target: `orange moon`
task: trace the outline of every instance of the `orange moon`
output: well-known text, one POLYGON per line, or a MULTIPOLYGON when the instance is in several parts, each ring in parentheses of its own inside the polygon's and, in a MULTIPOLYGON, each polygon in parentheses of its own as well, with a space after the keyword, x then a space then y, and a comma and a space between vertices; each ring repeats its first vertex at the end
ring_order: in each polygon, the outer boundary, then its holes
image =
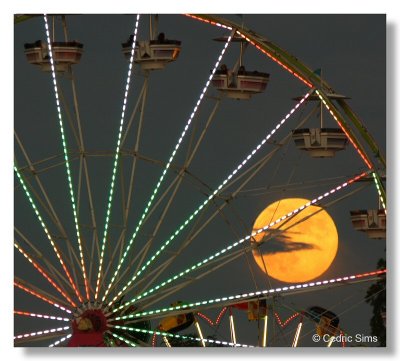
MULTIPOLYGON (((331 265, 336 255, 338 247, 338 233, 334 222, 326 210, 318 206, 310 206, 290 218, 279 223, 253 237, 256 242, 267 241, 253 250, 253 256, 257 264, 264 273, 267 269, 268 275, 278 280, 289 283, 306 282, 316 278, 325 272, 331 265)), ((275 202, 268 206, 260 213, 253 226, 253 232, 268 225, 281 217, 306 204, 310 200, 299 198, 287 198, 275 202)))

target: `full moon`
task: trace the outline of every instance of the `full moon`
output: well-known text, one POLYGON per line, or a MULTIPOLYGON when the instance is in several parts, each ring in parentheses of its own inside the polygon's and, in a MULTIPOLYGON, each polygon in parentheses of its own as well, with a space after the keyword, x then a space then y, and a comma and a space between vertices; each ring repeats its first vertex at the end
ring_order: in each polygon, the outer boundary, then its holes
MULTIPOLYGON (((331 265, 336 255, 338 247, 338 233, 334 222, 326 210, 318 206, 310 206, 290 218, 279 223, 253 237, 256 242, 266 242, 253 250, 254 259, 261 270, 276 279, 287 283, 306 282, 316 278, 325 272, 331 265)), ((310 201, 300 198, 287 198, 275 202, 268 206, 260 213, 253 226, 253 232, 264 227, 310 201)))

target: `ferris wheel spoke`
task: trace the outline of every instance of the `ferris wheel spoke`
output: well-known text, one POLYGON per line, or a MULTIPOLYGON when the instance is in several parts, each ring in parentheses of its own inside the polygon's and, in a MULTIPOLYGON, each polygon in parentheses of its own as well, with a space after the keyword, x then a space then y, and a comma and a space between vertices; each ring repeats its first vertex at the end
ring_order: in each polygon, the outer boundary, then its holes
POLYGON ((135 270, 133 274, 135 275, 141 267, 153 241, 156 236, 173 201, 178 191, 181 184, 184 179, 184 175, 185 171, 190 165, 200 145, 203 140, 208 129, 213 119, 220 104, 220 100, 219 98, 212 110, 204 128, 201 133, 196 142, 192 150, 188 152, 187 158, 183 167, 176 177, 178 179, 174 189, 162 213, 151 235, 150 239, 146 242, 146 246, 140 260, 137 265, 135 270))
POLYGON ((312 88, 291 110, 262 140, 239 164, 222 182, 205 201, 201 203, 197 209, 193 212, 161 246, 153 255, 142 267, 128 282, 116 296, 110 301, 109 306, 119 298, 123 293, 136 279, 164 250, 177 236, 196 216, 207 204, 210 201, 215 197, 240 170, 272 136, 303 103, 313 91, 312 88))
MULTIPOLYGON (((181 168, 176 170, 177 175, 169 185, 150 210, 147 215, 143 222, 144 223, 150 218, 152 214, 158 207, 164 199, 170 192, 171 190, 176 184, 180 178, 179 175, 181 171, 181 168)), ((124 269, 117 279, 115 280, 113 285, 110 288, 109 292, 120 283, 123 278, 129 271, 142 254, 146 252, 151 245, 147 242, 146 245, 140 249, 133 259, 130 262, 128 266, 124 268, 124 269)))
POLYGON ((54 337, 65 334, 66 333, 62 332, 70 329, 69 325, 64 327, 61 327, 43 330, 32 332, 27 333, 14 336, 14 341, 21 341, 21 340, 29 342, 38 341, 42 340, 44 336, 44 338, 48 338, 49 336, 54 337))
POLYGON ((247 197, 257 197, 270 194, 277 193, 283 193, 283 191, 296 191, 315 188, 317 185, 326 186, 331 186, 337 183, 342 180, 349 178, 349 174, 332 177, 324 178, 309 180, 311 181, 292 182, 282 185, 269 185, 261 187, 249 188, 241 191, 238 197, 244 198, 247 197))
MULTIPOLYGON (((14 166, 14 170, 27 197, 35 213, 38 220, 42 227, 61 265, 73 289, 79 300, 82 300, 80 293, 69 272, 59 250, 54 241, 52 236, 51 236, 49 231, 43 220, 41 215, 37 207, 34 202, 32 197, 29 191, 21 174, 16 166, 14 166)), ((67 242, 67 246, 68 244, 70 242, 67 242)))
POLYGON ((55 342, 49 345, 48 347, 55 347, 66 341, 67 339, 71 338, 72 334, 67 334, 67 335, 63 337, 55 342))
POLYGON ((61 289, 59 285, 44 271, 42 267, 41 267, 23 250, 21 246, 14 242, 14 247, 23 255, 25 259, 27 259, 29 263, 31 263, 34 268, 56 289, 73 307, 76 307, 76 303, 66 294, 65 290, 61 289))
POLYGON ((132 347, 137 347, 137 344, 127 339, 122 336, 110 331, 107 331, 107 333, 111 335, 115 338, 123 342, 129 346, 132 347))
POLYGON ((63 301, 59 299, 53 295, 48 294, 47 292, 43 290, 38 287, 32 285, 28 282, 23 280, 18 277, 15 277, 14 286, 27 293, 39 299, 52 305, 57 308, 70 314, 73 312, 68 308, 69 306, 63 301))
POLYGON ((62 317, 51 315, 42 314, 31 312, 18 310, 14 310, 14 314, 16 315, 29 317, 36 318, 52 320, 58 321, 69 322, 72 320, 69 318, 62 317))
MULTIPOLYGON (((169 258, 157 267, 151 271, 139 278, 135 284, 137 288, 143 283, 146 285, 137 293, 141 294, 147 290, 154 282, 172 263, 183 251, 196 237, 212 220, 218 213, 226 204, 220 206, 219 210, 217 210, 207 219, 202 222, 202 218, 205 214, 207 207, 205 207, 193 226, 190 232, 188 237, 185 241, 176 252, 173 252, 170 258, 169 258), (149 280, 147 279, 154 274, 154 276, 149 280), (197 227, 200 225, 198 229, 197 227)), ((132 290, 134 286, 130 286, 127 290, 132 290)))
POLYGON ((17 227, 14 227, 14 229, 19 238, 34 251, 35 255, 36 258, 40 258, 43 261, 47 268, 47 270, 52 276, 60 285, 60 281, 64 282, 65 285, 72 291, 74 291, 71 284, 69 282, 65 277, 65 276, 60 273, 58 269, 54 267, 53 263, 48 260, 33 244, 17 227))
POLYGON ((66 118, 70 129, 71 129, 73 137, 77 146, 80 148, 81 144, 77 130, 73 121, 73 118, 69 109, 69 105, 66 100, 62 88, 62 86, 58 86, 58 91, 61 103, 65 112, 66 118))
POLYGON ((85 264, 81 240, 78 220, 74 192, 72 183, 72 179, 69 161, 69 157, 67 149, 67 145, 64 131, 64 127, 60 104, 59 95, 54 62, 53 56, 52 45, 50 38, 49 28, 46 14, 44 14, 45 30, 51 68, 51 72, 58 116, 61 137, 65 160, 67 179, 71 201, 73 215, 76 231, 77 240, 79 249, 82 274, 84 281, 86 294, 86 298, 89 300, 90 296, 89 295, 88 280, 87 280, 85 264))
MULTIPOLYGON (((120 253, 119 257, 118 264, 120 264, 124 247, 129 211, 131 206, 135 175, 137 164, 137 157, 133 157, 131 173, 130 176, 128 192, 126 204, 124 206, 124 225, 122 242, 120 249, 120 253)), ((135 143, 134 148, 135 155, 139 150, 140 143, 143 126, 145 108, 147 97, 149 77, 149 74, 146 74, 143 87, 143 93, 140 111, 140 114, 135 143)), ((121 176, 121 180, 125 177, 121 176)))
MULTIPOLYGON (((132 244, 138 233, 143 221, 147 214, 164 179, 167 172, 170 167, 173 160, 191 124, 193 119, 196 114, 199 107, 207 91, 215 72, 218 67, 227 48, 233 36, 233 31, 229 36, 222 50, 202 91, 193 109, 179 138, 157 183, 147 204, 131 237, 122 259, 119 263, 122 265, 132 244)), ((103 301, 107 295, 107 290, 103 297, 103 301)), ((118 269, 122 266, 118 265, 118 269)))
MULTIPOLYGON (((144 292, 164 271, 181 253, 197 236, 208 224, 214 217, 218 215, 221 211, 228 203, 223 203, 206 221, 202 223, 199 229, 197 229, 195 233, 189 237, 186 241, 180 248, 178 251, 173 253, 171 257, 165 261, 161 265, 138 280, 135 286, 139 286, 143 282, 146 281, 146 282, 146 286, 140 291, 140 294, 144 293, 144 292), (151 275, 157 271, 156 275, 149 281, 145 280, 147 280, 151 275)), ((127 289, 128 292, 134 287, 132 286, 127 289)))
MULTIPOLYGON (((95 213, 89 173, 88 169, 86 149, 83 136, 82 125, 78 100, 75 77, 71 66, 68 70, 70 76, 73 101, 73 106, 76 122, 76 126, 77 130, 75 130, 73 119, 64 98, 61 92, 61 98, 63 101, 66 112, 67 118, 73 131, 79 150, 79 167, 78 182, 77 205, 77 213, 79 218, 83 178, 85 183, 85 188, 87 193, 91 225, 93 235, 92 244, 90 252, 88 272, 88 279, 91 280, 93 267, 94 249, 96 247, 99 259, 100 257, 100 251, 97 222, 95 213)), ((93 290, 89 282, 88 288, 93 292, 93 290)), ((85 254, 83 247, 82 244, 82 250, 85 254)), ((80 265, 80 266, 82 270, 82 265, 80 265)), ((66 31, 66 26, 64 30, 66 31)))
MULTIPOLYGON (((76 87, 76 83, 74 73, 71 66, 69 70, 71 81, 72 93, 73 97, 74 111, 75 113, 79 139, 78 140, 79 149, 80 165, 79 187, 81 187, 81 174, 82 170, 81 168, 83 163, 83 171, 84 175, 89 208, 91 222, 91 226, 93 231, 93 235, 92 244, 90 255, 90 261, 88 275, 90 281, 92 278, 93 265, 94 253, 94 247, 96 247, 99 260, 100 258, 100 251, 98 230, 96 217, 94 204, 89 173, 88 168, 85 145, 83 135, 81 118, 76 87)), ((79 208, 79 201, 78 203, 78 210, 79 208)), ((89 285, 90 289, 91 287, 90 283, 89 285)))
MULTIPOLYGON (((138 157, 133 156, 132 160, 132 164, 129 181, 128 194, 125 202, 124 191, 125 187, 123 181, 124 179, 122 167, 122 163, 120 168, 121 174, 121 183, 123 206, 123 227, 119 238, 110 261, 104 273, 102 280, 102 286, 104 285, 104 281, 107 274, 112 265, 117 252, 119 249, 119 257, 116 269, 112 277, 110 282, 105 291, 105 296, 103 296, 103 301, 108 293, 112 284, 117 276, 121 266, 121 261, 124 249, 128 219, 129 212, 131 207, 134 183, 138 157)), ((140 144, 142 128, 143 127, 145 106, 147 98, 149 75, 147 72, 145 78, 140 97, 141 101, 137 102, 126 131, 125 136, 126 137, 128 133, 128 129, 140 104, 140 114, 135 143, 133 150, 134 154, 138 153, 140 144)), ((122 147, 122 140, 121 145, 122 147)))
POLYGON ((122 133, 125 117, 125 113, 127 101, 130 85, 132 70, 135 48, 137 34, 139 23, 140 16, 138 13, 136 20, 134 30, 134 34, 132 42, 132 46, 129 63, 128 70, 125 87, 125 91, 124 95, 121 115, 116 148, 111 179, 110 189, 109 194, 107 201, 106 216, 103 237, 101 244, 101 251, 98 270, 95 293, 94 299, 97 300, 99 294, 99 290, 106 245, 108 230, 109 222, 111 214, 111 210, 113 197, 115 180, 118 163, 120 152, 121 139, 122 133))
POLYGON ((145 74, 145 80, 143 84, 140 92, 137 99, 133 110, 131 114, 125 130, 124 131, 121 138, 121 149, 122 149, 124 145, 129 132, 137 113, 139 108, 143 103, 143 99, 145 91, 147 92, 148 82, 148 74, 145 74))
MULTIPOLYGON (((38 185, 40 190, 42 193, 47 205, 45 209, 52 218, 59 229, 62 235, 67 239, 68 239, 66 232, 55 210, 41 181, 37 171, 26 151, 24 146, 16 131, 14 131, 14 135, 17 142, 22 152, 30 170, 38 185)), ((44 201, 40 203, 44 206, 44 201)))

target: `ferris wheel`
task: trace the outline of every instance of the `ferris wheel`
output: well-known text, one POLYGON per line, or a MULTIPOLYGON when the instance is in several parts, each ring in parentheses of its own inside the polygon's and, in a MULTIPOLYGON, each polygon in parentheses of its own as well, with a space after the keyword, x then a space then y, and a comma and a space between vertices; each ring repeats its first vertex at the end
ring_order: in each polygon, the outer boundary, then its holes
POLYGON ((23 107, 16 107, 15 129, 15 346, 174 347, 178 346, 231 347, 303 346, 316 333, 321 339, 315 346, 345 346, 347 330, 346 315, 364 300, 364 287, 370 282, 384 282, 386 269, 360 269, 342 274, 332 266, 342 241, 341 222, 360 238, 371 238, 378 243, 386 237, 385 159, 373 137, 349 105, 348 96, 334 91, 320 71, 314 70, 276 44, 241 23, 218 16, 185 14, 180 16, 120 15, 122 37, 115 40, 104 21, 104 34, 98 34, 96 47, 74 39, 75 34, 93 33, 95 16, 16 16, 16 24, 38 31, 40 39, 26 40, 23 51, 26 62, 22 71, 26 76, 15 89, 23 107), (321 306, 316 300, 328 294, 332 302, 321 306), (113 42, 119 53, 108 49, 113 42))

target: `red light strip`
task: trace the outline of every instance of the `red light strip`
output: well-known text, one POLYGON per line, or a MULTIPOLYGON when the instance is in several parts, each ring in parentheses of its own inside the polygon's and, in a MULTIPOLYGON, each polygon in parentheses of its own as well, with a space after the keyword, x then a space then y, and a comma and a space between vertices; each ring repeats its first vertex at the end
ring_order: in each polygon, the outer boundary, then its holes
POLYGON ((29 312, 23 311, 14 310, 14 314, 31 317, 47 319, 55 320, 60 321, 69 322, 70 320, 70 319, 62 317, 56 316, 46 315, 29 312))
POLYGON ((50 304, 70 314, 72 314, 72 312, 68 309, 65 308, 36 292, 18 283, 19 282, 14 281, 14 286, 15 286, 28 293, 50 304))
POLYGON ((224 307, 221 311, 216 320, 216 324, 219 324, 221 320, 227 309, 227 307, 224 307))
POLYGON ((152 347, 156 347, 156 343, 157 333, 154 333, 152 339, 152 347))
POLYGON ((200 312, 199 312, 196 314, 205 320, 212 326, 214 326, 214 322, 208 317, 204 314, 200 312))
POLYGON ((275 318, 279 325, 283 328, 287 326, 287 324, 300 315, 299 313, 295 313, 282 323, 282 322, 277 312, 274 313, 275 317, 275 318))
POLYGON ((323 98, 318 90, 316 90, 316 93, 325 106, 326 108, 338 124, 349 140, 352 144, 363 160, 366 164, 369 169, 373 168, 371 163, 369 161, 364 154, 355 143, 341 123, 339 121, 337 117, 323 98))
POLYGON ((42 268, 34 261, 30 258, 20 246, 15 243, 14 244, 15 248, 17 248, 20 253, 27 259, 42 276, 60 293, 73 307, 76 307, 76 305, 66 293, 58 286, 42 268))
MULTIPOLYGON (((253 41, 239 31, 237 29, 236 32, 239 35, 259 50, 266 55, 272 60, 301 81, 309 87, 312 89, 313 85, 302 77, 287 66, 284 64, 274 56, 264 49, 262 48, 253 41)), ((191 14, 184 14, 185 16, 216 26, 224 28, 230 30, 233 28, 216 22, 200 18, 191 14)))
POLYGON ((212 321, 209 317, 204 314, 200 312, 197 313, 198 315, 208 322, 211 326, 215 326, 219 324, 223 316, 227 309, 227 307, 224 307, 220 312, 215 321, 212 321))

